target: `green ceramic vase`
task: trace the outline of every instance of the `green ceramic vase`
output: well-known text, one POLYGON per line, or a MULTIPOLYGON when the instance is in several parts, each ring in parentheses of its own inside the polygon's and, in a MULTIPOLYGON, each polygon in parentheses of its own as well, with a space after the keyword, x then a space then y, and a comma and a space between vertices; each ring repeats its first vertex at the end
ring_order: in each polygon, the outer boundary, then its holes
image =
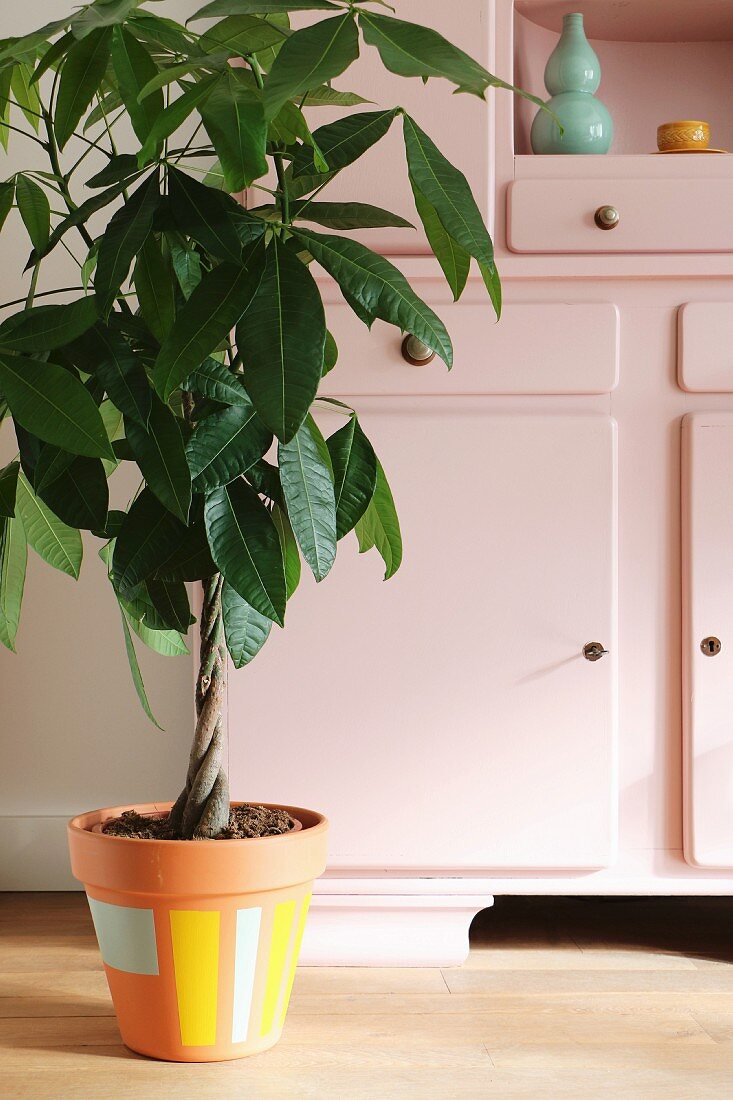
POLYGON ((556 120, 546 111, 540 110, 535 117, 531 131, 531 143, 534 154, 603 154, 608 152, 613 138, 613 122, 607 109, 594 95, 600 85, 601 71, 599 59, 585 35, 582 13, 572 13, 564 16, 562 36, 548 60, 544 76, 546 88, 551 97, 547 104, 562 126, 562 132, 556 120))

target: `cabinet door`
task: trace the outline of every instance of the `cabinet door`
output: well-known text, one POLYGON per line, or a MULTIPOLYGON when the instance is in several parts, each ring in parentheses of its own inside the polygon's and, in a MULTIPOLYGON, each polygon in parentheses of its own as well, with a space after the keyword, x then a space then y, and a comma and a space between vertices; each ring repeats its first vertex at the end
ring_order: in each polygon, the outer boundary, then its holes
POLYGON ((611 861, 615 837, 615 447, 613 422, 603 416, 502 416, 484 399, 362 400, 362 421, 385 465, 402 518, 405 554, 402 569, 388 584, 379 584, 383 570, 375 554, 359 559, 352 539, 319 591, 306 579, 289 608, 287 630, 274 636, 252 667, 232 677, 229 691, 232 781, 235 796, 319 807, 332 819, 330 867, 364 869, 594 868, 611 861), (583 646, 598 640, 611 652, 594 663, 583 658, 583 646))
POLYGON ((733 495, 730 490, 733 467, 733 414, 699 414, 687 415, 683 422, 683 716, 685 732, 685 857, 697 867, 733 868, 733 572, 730 559, 733 542, 733 495))

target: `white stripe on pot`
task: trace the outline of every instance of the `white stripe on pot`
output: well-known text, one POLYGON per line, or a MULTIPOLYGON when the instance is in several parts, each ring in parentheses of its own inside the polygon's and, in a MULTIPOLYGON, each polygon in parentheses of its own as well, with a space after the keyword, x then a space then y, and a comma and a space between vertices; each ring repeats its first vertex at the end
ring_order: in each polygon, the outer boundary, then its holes
POLYGON ((262 909, 258 908, 237 909, 235 952, 233 1020, 232 1029, 232 1043, 243 1042, 247 1039, 257 961, 258 948, 262 909))

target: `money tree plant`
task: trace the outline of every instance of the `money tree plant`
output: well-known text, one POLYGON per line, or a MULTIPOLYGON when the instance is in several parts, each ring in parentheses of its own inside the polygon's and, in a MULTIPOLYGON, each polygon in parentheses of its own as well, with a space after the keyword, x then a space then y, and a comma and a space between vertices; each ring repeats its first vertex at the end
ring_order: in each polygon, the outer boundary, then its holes
POLYGON ((377 549, 391 578, 401 563, 400 528, 387 478, 354 410, 334 401, 344 424, 325 440, 316 422, 321 379, 336 366, 338 356, 313 269, 327 272, 367 329, 378 319, 418 338, 451 368, 452 344, 445 326, 392 263, 346 233, 363 228, 409 226, 402 217, 368 203, 321 200, 326 186, 397 125, 403 129, 407 171, 418 216, 455 299, 460 297, 474 259, 498 316, 501 289, 490 237, 466 179, 404 108, 378 108, 333 84, 367 48, 391 72, 407 78, 442 79, 459 91, 483 98, 489 86, 510 87, 433 30, 400 20, 382 0, 212 0, 184 26, 141 0, 99 0, 32 33, 0 42, 0 141, 5 149, 22 134, 38 154, 32 166, 0 182, 0 225, 19 216, 30 238, 26 293, 0 324, 0 414, 16 431, 18 455, 0 473, 0 639, 14 650, 22 599, 28 543, 50 565, 76 578, 80 573, 83 531, 95 536, 121 616, 126 650, 140 702, 153 722, 132 635, 165 656, 187 652, 184 638, 193 622, 187 584, 201 584, 200 663, 196 688, 197 721, 186 781, 170 818, 173 834, 183 838, 220 836, 230 819, 223 708, 228 656, 238 669, 255 658, 296 592, 303 558, 319 582, 329 574, 341 539, 355 531, 360 552, 377 549), (39 290, 39 275, 54 250, 64 250, 76 261, 79 285, 39 290), (120 464, 136 467, 140 485, 125 510, 109 507, 108 482, 120 464), (337 121, 316 125, 322 107, 350 109, 337 121), (290 12, 309 12, 300 29, 291 28, 290 12))

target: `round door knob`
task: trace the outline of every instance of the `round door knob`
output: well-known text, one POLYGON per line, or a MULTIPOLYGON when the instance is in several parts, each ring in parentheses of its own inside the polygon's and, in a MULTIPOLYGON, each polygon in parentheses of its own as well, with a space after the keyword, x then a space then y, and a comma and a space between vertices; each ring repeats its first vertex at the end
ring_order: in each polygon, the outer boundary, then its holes
POLYGON ((616 228, 620 220, 620 215, 617 209, 611 205, 603 205, 598 208, 595 213, 594 218, 596 226, 603 230, 610 230, 616 228))
POLYGON ((591 662, 596 662, 609 652, 600 642, 588 642, 583 648, 583 655, 585 659, 591 662))
POLYGON ((435 352, 429 347, 412 334, 407 334, 404 339, 401 346, 401 352, 404 359, 409 363, 413 365, 424 365, 432 361, 435 357, 435 352))

